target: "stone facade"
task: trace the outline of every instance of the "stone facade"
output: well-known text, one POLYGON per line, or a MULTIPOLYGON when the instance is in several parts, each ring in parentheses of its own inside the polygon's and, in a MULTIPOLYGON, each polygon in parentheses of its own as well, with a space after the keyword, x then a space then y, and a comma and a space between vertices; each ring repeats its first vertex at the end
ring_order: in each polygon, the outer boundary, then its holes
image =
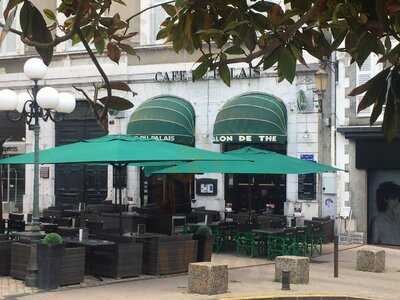
POLYGON ((227 265, 220 265, 208 262, 203 262, 199 263, 192 263, 189 265, 188 288, 190 293, 202 294, 213 295, 217 294, 226 293, 228 289, 228 270, 227 265))
POLYGON ((380 273, 385 272, 385 251, 381 249, 377 249, 370 247, 365 247, 357 251, 357 262, 356 269, 360 271, 373 272, 380 273))
POLYGON ((295 256, 279 256, 275 258, 275 281, 282 282, 282 271, 290 271, 290 283, 297 284, 309 284, 309 258, 305 257, 295 256))

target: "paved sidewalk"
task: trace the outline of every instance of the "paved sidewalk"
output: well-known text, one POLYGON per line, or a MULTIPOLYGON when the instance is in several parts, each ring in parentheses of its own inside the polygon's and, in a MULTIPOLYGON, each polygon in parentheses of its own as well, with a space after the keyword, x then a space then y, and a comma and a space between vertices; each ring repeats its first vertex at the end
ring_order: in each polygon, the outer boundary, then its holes
MULTIPOLYGON (((229 271, 229 293, 217 296, 206 296, 187 294, 187 275, 166 277, 146 280, 140 280, 89 288, 69 289, 55 292, 41 293, 16 298, 22 300, 48 300, 53 299, 62 300, 79 299, 90 300, 131 300, 135 299, 158 300, 220 299, 228 297, 273 295, 282 294, 279 283, 273 282, 274 270, 274 264, 265 264, 266 260, 238 258, 237 256, 220 254, 215 256, 215 260, 226 262, 235 267, 229 271), (263 262, 263 265, 255 265, 263 262), (249 267, 245 265, 254 265, 249 267)), ((300 294, 323 294, 360 296, 367 297, 377 300, 400 300, 400 250, 386 248, 387 272, 379 274, 355 271, 355 262, 357 247, 340 253, 340 278, 334 280, 333 275, 332 253, 313 260, 311 265, 310 284, 306 285, 292 285, 292 290, 286 293, 291 295, 300 294)))

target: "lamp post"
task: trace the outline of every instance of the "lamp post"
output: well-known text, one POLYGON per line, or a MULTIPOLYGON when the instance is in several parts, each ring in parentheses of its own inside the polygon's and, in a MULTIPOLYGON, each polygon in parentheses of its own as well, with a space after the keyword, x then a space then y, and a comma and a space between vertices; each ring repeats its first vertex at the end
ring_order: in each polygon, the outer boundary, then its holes
POLYGON ((75 98, 72 94, 64 93, 60 93, 55 89, 51 87, 40 87, 38 81, 44 78, 47 72, 47 67, 40 58, 32 58, 27 60, 24 66, 24 72, 27 77, 33 81, 33 85, 29 92, 24 92, 18 95, 13 91, 9 89, 0 90, 0 111, 9 111, 8 116, 11 121, 19 121, 24 118, 30 130, 34 130, 34 170, 32 218, 32 232, 38 232, 40 229, 39 218, 40 214, 39 207, 39 143, 40 127, 39 123, 40 119, 45 121, 50 120, 56 122, 55 113, 71 113, 75 108, 76 103, 75 98), (17 110, 18 114, 12 113, 17 110))

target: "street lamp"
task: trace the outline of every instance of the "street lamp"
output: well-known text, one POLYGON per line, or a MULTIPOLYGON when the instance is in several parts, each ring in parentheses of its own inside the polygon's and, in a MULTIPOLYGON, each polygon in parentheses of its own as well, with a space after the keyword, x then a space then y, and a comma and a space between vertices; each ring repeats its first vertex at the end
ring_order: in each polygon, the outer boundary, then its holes
POLYGON ((44 87, 40 88, 38 81, 44 78, 48 69, 41 59, 37 58, 32 58, 27 60, 24 66, 24 74, 35 83, 29 92, 23 92, 18 95, 13 91, 9 89, 0 90, 0 111, 9 111, 8 116, 11 121, 19 121, 24 119, 30 130, 34 130, 34 181, 32 221, 32 231, 36 232, 40 230, 39 223, 39 140, 40 129, 39 120, 41 119, 45 121, 49 120, 56 121, 55 117, 56 113, 71 113, 75 108, 76 102, 75 98, 72 94, 64 93, 58 93, 57 90, 51 87, 44 87), (12 111, 17 111, 18 113, 16 117, 12 111))

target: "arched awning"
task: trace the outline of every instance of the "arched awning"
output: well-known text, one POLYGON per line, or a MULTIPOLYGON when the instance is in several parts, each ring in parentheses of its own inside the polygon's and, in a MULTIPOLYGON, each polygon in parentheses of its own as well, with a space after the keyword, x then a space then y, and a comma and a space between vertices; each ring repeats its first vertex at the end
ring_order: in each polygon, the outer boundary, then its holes
POLYGON ((147 100, 143 103, 135 110, 130 119, 126 134, 146 138, 151 138, 169 141, 181 144, 190 145, 194 145, 195 139, 195 113, 191 104, 187 101, 181 98, 174 96, 164 95, 166 96, 158 96, 147 100))
POLYGON ((285 144, 287 140, 287 111, 285 105, 280 99, 268 94, 256 92, 252 92, 237 96, 229 100, 222 108, 218 114, 214 126, 214 141, 217 143, 245 143, 249 144, 268 143, 274 143, 285 144))

